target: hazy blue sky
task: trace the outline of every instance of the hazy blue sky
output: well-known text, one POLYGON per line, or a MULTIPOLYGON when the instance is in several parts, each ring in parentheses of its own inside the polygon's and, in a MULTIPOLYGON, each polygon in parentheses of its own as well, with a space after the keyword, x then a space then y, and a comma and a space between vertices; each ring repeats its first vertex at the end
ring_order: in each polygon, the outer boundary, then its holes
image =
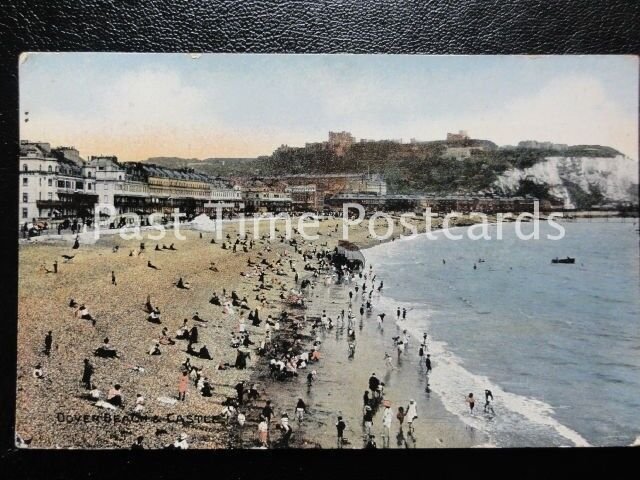
POLYGON ((114 154, 124 160, 137 160, 159 155, 189 157, 241 157, 268 154, 281 144, 302 145, 308 141, 324 141, 329 130, 349 130, 358 138, 444 139, 447 133, 466 128, 472 137, 492 140, 499 144, 514 144, 523 139, 548 140, 561 143, 610 145, 637 159, 638 145, 638 58, 627 56, 562 56, 554 57, 338 55, 253 55, 207 54, 194 59, 185 54, 64 54, 28 54, 20 65, 20 113, 29 112, 29 123, 21 122, 21 138, 76 146, 84 157, 93 154, 114 154))

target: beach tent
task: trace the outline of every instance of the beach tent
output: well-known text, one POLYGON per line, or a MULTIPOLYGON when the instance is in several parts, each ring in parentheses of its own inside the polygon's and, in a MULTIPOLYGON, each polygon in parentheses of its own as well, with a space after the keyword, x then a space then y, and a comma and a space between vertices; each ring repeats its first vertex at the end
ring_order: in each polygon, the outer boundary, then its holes
POLYGON ((207 215, 203 213, 196 217, 192 220, 191 225, 196 229, 201 231, 214 232, 216 229, 216 222, 207 215))
POLYGON ((350 242, 341 239, 335 249, 334 259, 334 263, 339 265, 346 264, 360 268, 364 268, 365 264, 365 258, 358 246, 350 242))

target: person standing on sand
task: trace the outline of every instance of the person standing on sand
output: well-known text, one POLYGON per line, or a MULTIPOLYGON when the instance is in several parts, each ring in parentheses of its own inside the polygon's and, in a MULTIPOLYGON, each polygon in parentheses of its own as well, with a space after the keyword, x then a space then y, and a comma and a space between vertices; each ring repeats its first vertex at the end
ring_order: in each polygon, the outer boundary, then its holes
POLYGON ((390 354, 387 353, 389 352, 385 352, 384 360, 387 367, 393 370, 394 369, 391 358, 392 358, 390 354))
POLYGON ((91 381, 91 377, 94 372, 94 369, 89 360, 85 358, 84 361, 84 366, 82 378, 82 381, 84 385, 87 390, 91 390, 92 388, 91 381))
POLYGON ((281 444, 285 448, 289 448, 289 443, 292 433, 292 428, 289 424, 289 419, 287 414, 283 413, 280 423, 280 428, 282 432, 281 444))
POLYGON ((262 410, 261 414, 265 419, 267 423, 267 426, 269 426, 271 421, 271 419, 274 413, 274 411, 271 405, 271 401, 267 399, 265 406, 262 410))
POLYGON ((401 314, 401 312, 400 307, 397 307, 397 320, 400 320, 401 314))
POLYGON ((370 376, 368 383, 370 391, 371 389, 372 394, 372 398, 375 398, 377 394, 379 385, 380 385, 380 380, 377 378, 375 373, 372 373, 371 378, 370 376))
POLYGON ((363 421, 364 430, 366 435, 370 435, 373 423, 373 411, 371 407, 367 405, 364 410, 363 421))
POLYGON ((45 355, 49 356, 50 354, 52 343, 52 331, 48 331, 44 341, 45 345, 44 351, 45 355))
POLYGON ((187 371, 183 371, 181 376, 179 380, 179 384, 178 388, 179 388, 178 400, 185 401, 189 380, 188 373, 187 371))
POLYGON ((404 408, 401 406, 399 408, 398 406, 398 411, 396 415, 397 420, 398 419, 400 426, 400 430, 402 431, 404 420, 406 415, 405 414, 404 408))
POLYGON ((428 374, 432 371, 432 365, 431 363, 430 354, 427 354, 426 357, 425 362, 427 375, 428 374))
POLYGON ((416 400, 411 399, 406 411, 406 415, 408 424, 409 432, 413 432, 413 423, 416 418, 418 418, 417 411, 417 407, 415 401, 416 400))
POLYGON ((346 425, 342 418, 342 416, 338 416, 338 419, 336 424, 337 436, 337 448, 342 448, 343 444, 344 444, 344 440, 343 436, 346 425))
POLYGON ((241 381, 234 387, 237 393, 238 405, 242 405, 243 401, 244 391, 245 382, 241 381))
POLYGON ((260 415, 260 422, 258 426, 258 439, 261 446, 266 448, 268 445, 268 425, 267 421, 264 416, 260 415))
POLYGON ((385 401, 385 407, 382 420, 383 426, 383 446, 390 446, 390 432, 392 420, 393 416, 390 403, 385 401))
POLYGON ((364 412, 364 408, 370 405, 370 402, 369 391, 367 390, 364 391, 363 400, 363 414, 364 412))
POLYGON ((116 277, 114 271, 112 271, 111 274, 111 281, 112 285, 116 286, 117 285, 116 281, 116 277))
POLYGON ((296 407, 296 415, 299 423, 303 421, 304 415, 306 411, 306 405, 301 397, 300 399, 299 397, 296 407))
POLYGON ((402 311, 402 320, 406 320, 406 316, 407 312, 406 308, 403 308, 402 311))

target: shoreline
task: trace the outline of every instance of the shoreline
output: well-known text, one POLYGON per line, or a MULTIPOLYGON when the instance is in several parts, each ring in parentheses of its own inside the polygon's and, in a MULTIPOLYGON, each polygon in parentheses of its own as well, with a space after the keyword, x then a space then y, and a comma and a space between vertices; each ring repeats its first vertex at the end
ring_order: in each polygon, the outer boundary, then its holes
MULTIPOLYGON (((425 393, 424 366, 418 364, 418 342, 412 342, 400 361, 396 359, 391 337, 402 333, 400 327, 388 316, 384 323, 388 323, 381 333, 377 328, 376 317, 379 310, 375 308, 361 320, 354 301, 357 346, 354 358, 348 359, 345 328, 336 327, 331 331, 320 332, 322 359, 316 364, 311 364, 299 373, 299 377, 285 381, 269 381, 264 374, 258 374, 251 380, 259 383, 267 381, 271 391, 270 398, 293 418, 295 400, 299 395, 306 402, 310 412, 300 426, 293 422, 294 429, 293 446, 304 448, 336 448, 335 422, 340 414, 348 425, 344 436, 350 443, 342 448, 363 448, 362 409, 362 393, 366 390, 369 374, 374 373, 385 382, 385 399, 390 400, 394 416, 392 424, 390 448, 462 448, 486 446, 488 441, 486 435, 466 425, 454 415, 448 412, 438 394, 433 391, 429 394, 425 393), (411 398, 415 398, 418 406, 419 417, 415 422, 415 439, 407 436, 407 428, 399 429, 395 416, 398 406, 406 406, 411 398), (318 371, 318 379, 309 390, 303 379, 310 369, 318 371), (395 370, 390 371, 384 364, 384 351, 392 352, 395 370), (340 390, 339 396, 329 390, 334 386, 340 390)), ((319 318, 323 309, 331 319, 336 317, 340 310, 348 305, 347 286, 333 284, 329 286, 316 287, 315 304, 306 314, 319 318)), ((382 448, 381 411, 376 411, 372 432, 376 437, 378 448, 382 448)), ((250 435, 244 437, 243 442, 252 442, 250 435)))
MULTIPOLYGON (((137 248, 139 240, 124 240, 111 235, 72 251, 67 244, 43 242, 20 243, 19 311, 18 326, 18 378, 16 430, 21 437, 33 439, 35 448, 128 448, 138 432, 144 435, 147 448, 162 448, 180 432, 187 432, 193 448, 229 448, 232 434, 221 416, 223 399, 236 396, 232 386, 238 381, 259 378, 262 365, 254 353, 247 369, 216 370, 215 365, 224 362, 232 363, 236 352, 229 344, 230 333, 237 330, 237 315, 226 315, 208 303, 211 291, 237 290, 240 297, 247 296, 250 306, 255 307, 255 280, 237 274, 247 268, 245 262, 270 245, 271 253, 261 252, 272 261, 289 251, 288 243, 260 241, 253 251, 234 254, 210 243, 210 233, 187 229, 187 241, 177 243, 177 252, 153 252, 152 247, 155 242, 146 238, 147 248, 141 258, 128 256, 126 252, 137 248), (147 323, 142 308, 147 294, 162 308, 163 322, 171 334, 197 310, 210 321, 199 329, 204 341, 213 352, 214 361, 194 360, 214 384, 214 396, 209 399, 202 397, 190 385, 185 404, 163 404, 159 398, 173 397, 179 365, 186 357, 183 342, 161 348, 163 355, 149 358, 146 351, 161 327, 147 323), (120 382, 125 391, 125 409, 118 414, 129 415, 136 391, 145 394, 147 414, 187 416, 194 414, 212 415, 212 422, 201 424, 178 421, 159 426, 151 424, 102 426, 91 424, 57 423, 53 420, 59 411, 75 415, 105 414, 83 398, 78 382, 82 369, 82 358, 89 358, 96 367, 95 382, 104 393, 110 384, 120 382), (96 359, 89 353, 107 335, 124 355, 123 361, 96 359), (68 305, 69 297, 86 303, 98 320, 96 327, 74 317, 68 305), (40 267, 62 254, 72 252, 78 256, 68 263, 61 261, 58 275, 48 275, 40 267), (50 358, 41 353, 42 338, 48 329, 54 330, 54 351, 50 358), (33 381, 30 368, 39 362, 44 364, 46 381, 33 381), (192 290, 180 291, 170 286, 180 275, 192 283, 192 290), (220 272, 214 274, 206 269, 206 257, 216 262, 220 272), (132 372, 127 365, 144 365, 146 371, 143 375, 132 372), (162 271, 155 273, 146 268, 147 259, 160 266, 162 271), (116 270, 118 286, 110 285, 110 272, 116 270), (117 244, 122 248, 118 254, 110 250, 117 244), (42 297, 43 288, 49 295, 42 297)), ((276 297, 278 285, 291 284, 291 275, 280 278, 270 272, 273 290, 266 290, 268 301, 261 313, 262 321, 268 313, 275 316, 286 307, 276 297)), ((321 239, 304 243, 305 249, 324 247, 332 251, 337 239, 331 235, 336 219, 320 221, 321 239)), ((334 374, 331 364, 339 346, 328 341, 321 346, 322 359, 318 365, 319 378, 329 380, 334 374)), ((326 449, 327 439, 335 435, 333 411, 317 411, 319 425, 325 425, 330 433, 322 434, 319 442, 312 441, 306 446, 319 444, 326 449)), ((364 247, 381 244, 368 237, 368 220, 353 229, 356 242, 364 247)), ((337 291, 329 289, 326 297, 313 297, 307 316, 329 304, 337 291)), ((246 326, 256 346, 262 340, 264 325, 258 328, 246 326)), ((265 397, 280 397, 284 389, 271 383, 268 391, 260 390, 265 397)), ((246 432, 255 438, 255 430, 247 415, 246 432)), ((297 254, 290 253, 302 273, 302 262, 297 254)), ((368 344, 367 336, 360 336, 359 350, 368 344)), ((358 408, 365 385, 357 388, 358 408)), ((292 409, 292 405, 277 405, 274 409, 292 409)), ((349 420, 349 427, 355 427, 357 420, 349 420)), ((299 386, 304 385, 304 379, 298 377, 299 386)))
MULTIPOLYGON (((276 381, 269 378, 267 366, 262 359, 262 367, 251 376, 251 382, 263 385, 267 383, 271 390, 270 398, 275 405, 286 406, 276 411, 276 418, 284 411, 294 420, 294 399, 298 396, 304 399, 311 412, 301 424, 291 423, 295 428, 291 443, 294 448, 336 448, 335 427, 337 416, 341 415, 347 424, 345 436, 349 443, 342 448, 363 448, 361 414, 362 392, 367 389, 368 369, 374 368, 386 383, 385 399, 391 399, 394 418, 392 425, 392 438, 388 448, 448 448, 491 447, 487 433, 478 431, 447 410, 440 396, 436 392, 424 393, 424 366, 419 364, 417 339, 398 362, 397 368, 404 372, 415 385, 402 384, 407 378, 391 380, 391 374, 401 374, 387 369, 383 361, 384 350, 394 353, 391 336, 401 334, 400 323, 394 322, 395 328, 388 325, 383 332, 377 331, 375 318, 381 309, 374 307, 372 312, 367 314, 358 322, 357 351, 354 359, 344 360, 347 356, 345 327, 334 327, 334 331, 321 331, 323 359, 318 364, 311 364, 292 380, 276 381), (408 403, 409 396, 416 399, 422 413, 415 422, 415 434, 413 438, 405 435, 407 429, 399 429, 395 417, 397 407, 408 403), (304 376, 312 369, 318 371, 318 381, 310 388, 305 387, 304 376), (331 385, 342 385, 342 400, 337 402, 325 388, 331 385), (349 370, 348 385, 344 385, 344 369, 350 367, 350 362, 356 366, 349 370), (359 352, 365 351, 366 362, 361 361, 359 352), (360 386, 351 385, 357 376, 360 386), (403 393, 389 391, 395 387, 403 393)), ((306 312, 307 317, 319 317, 325 309, 328 317, 336 319, 341 309, 348 309, 347 286, 333 283, 328 287, 319 281, 312 298, 314 303, 306 312)), ((244 429, 235 429, 236 447, 255 447, 255 433, 244 429)), ((381 413, 376 411, 373 430, 380 449, 382 444, 381 413)), ((396 238, 380 242, 369 241, 361 249, 366 259, 366 251, 393 242, 396 238)), ((400 241, 414 239, 427 233, 423 232, 416 236, 396 239, 400 241)), ((472 225, 449 226, 449 230, 467 228, 472 225)), ((355 301, 353 307, 357 319, 360 315, 355 301)), ((270 429, 270 435, 277 440, 279 434, 270 429)), ((387 323, 391 324, 393 315, 389 314, 387 323)), ((254 415, 253 421, 257 426, 258 418, 254 415)), ((441 226, 437 226, 434 231, 442 231, 441 226)))
MULTIPOLYGON (((439 356, 446 354, 446 359, 442 375, 462 377, 467 376, 477 378, 488 385, 482 388, 490 388, 495 393, 499 394, 504 406, 510 414, 521 415, 523 420, 529 422, 533 425, 553 430, 553 434, 557 436, 556 442, 560 441, 559 446, 589 447, 594 445, 573 427, 554 416, 554 407, 538 397, 506 390, 500 383, 493 379, 490 372, 485 371, 481 373, 466 370, 466 361, 451 350, 445 338, 433 337, 429 331, 431 342, 438 345, 439 356), (522 406, 525 402, 528 406, 543 407, 546 411, 514 409, 514 406, 522 406)), ((458 404, 463 405, 451 399, 449 394, 445 403, 447 410, 471 427, 481 428, 482 424, 479 420, 480 415, 468 417, 468 409, 458 408, 458 404)), ((426 299, 416 300, 399 300, 390 295, 389 299, 391 304, 416 308, 418 313, 424 312, 429 318, 429 303, 426 299)), ((409 328, 412 338, 418 340, 418 330, 423 327, 430 330, 434 327, 428 322, 423 326, 418 326, 413 321, 409 328)), ((375 251, 374 246, 363 252, 368 261, 376 260, 381 261, 379 255, 367 256, 367 251, 375 251)), ((544 446, 544 445, 517 444, 521 447, 544 446)), ((498 435, 492 440, 499 445, 501 436, 498 435)), ((500 432, 489 429, 486 434, 497 434, 500 432)), ((469 391, 477 392, 478 384, 469 391)), ((480 400, 477 396, 476 411, 480 400)), ((469 385, 476 383, 472 380, 469 385)), ((449 264, 449 256, 446 263, 449 264)), ((401 294, 398 298, 403 298, 401 294)))

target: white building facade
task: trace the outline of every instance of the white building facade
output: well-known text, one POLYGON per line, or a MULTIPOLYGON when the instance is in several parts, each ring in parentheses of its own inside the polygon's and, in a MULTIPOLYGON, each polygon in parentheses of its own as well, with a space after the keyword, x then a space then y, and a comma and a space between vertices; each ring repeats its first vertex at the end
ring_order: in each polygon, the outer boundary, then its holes
POLYGON ((89 177, 84 173, 82 160, 75 149, 64 147, 53 150, 47 142, 25 142, 20 143, 19 176, 19 220, 21 224, 55 217, 87 214, 97 199, 95 178, 89 177))

